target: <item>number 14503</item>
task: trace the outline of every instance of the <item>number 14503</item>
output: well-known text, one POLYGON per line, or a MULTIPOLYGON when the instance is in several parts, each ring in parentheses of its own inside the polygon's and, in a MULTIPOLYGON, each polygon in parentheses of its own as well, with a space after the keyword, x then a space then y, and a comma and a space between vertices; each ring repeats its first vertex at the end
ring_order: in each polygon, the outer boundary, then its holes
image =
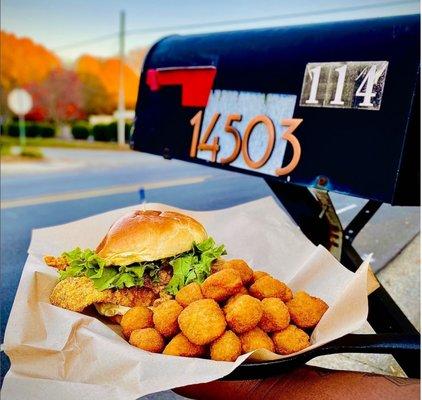
MULTIPOLYGON (((244 132, 239 131, 235 124, 241 122, 243 117, 242 114, 233 113, 228 115, 225 121, 223 134, 232 136, 234 145, 230 154, 218 161, 222 164, 229 164, 233 162, 241 156, 248 167, 257 170, 264 166, 270 158, 275 146, 276 138, 276 132, 275 123, 269 116, 262 114, 254 117, 248 121, 244 132), (253 159, 251 155, 250 146, 251 138, 254 134, 258 125, 264 125, 266 134, 266 146, 264 152, 257 158, 253 159)), ((201 131, 203 116, 203 111, 199 111, 191 120, 190 122, 193 127, 193 131, 190 152, 190 156, 196 158, 198 150, 211 152, 211 162, 217 162, 217 156, 220 150, 220 139, 218 135, 214 135, 210 143, 209 140, 217 123, 221 117, 221 113, 215 112, 212 116, 208 125, 201 131)), ((280 176, 288 174, 294 170, 299 162, 301 153, 301 148, 298 140, 293 133, 301 123, 303 119, 291 118, 281 119, 280 122, 284 130, 281 138, 290 143, 293 149, 293 156, 289 163, 283 167, 281 166, 275 169, 274 175, 280 176)))

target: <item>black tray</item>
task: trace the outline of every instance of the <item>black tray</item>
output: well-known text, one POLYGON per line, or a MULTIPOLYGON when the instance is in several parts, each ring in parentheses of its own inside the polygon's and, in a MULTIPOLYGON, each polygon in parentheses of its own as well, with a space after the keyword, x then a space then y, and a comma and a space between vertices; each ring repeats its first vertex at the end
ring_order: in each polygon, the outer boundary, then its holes
MULTIPOLYGON (((294 355, 278 360, 255 363, 245 363, 241 365, 228 375, 221 379, 226 380, 237 380, 258 379, 276 375, 286 372, 306 363, 310 360, 316 357, 329 354, 342 353, 368 353, 395 354, 399 353, 404 354, 418 354, 417 360, 420 360, 420 335, 415 335, 393 334, 349 334, 305 353, 294 355)), ((420 362, 416 368, 418 368, 420 377, 420 362)))

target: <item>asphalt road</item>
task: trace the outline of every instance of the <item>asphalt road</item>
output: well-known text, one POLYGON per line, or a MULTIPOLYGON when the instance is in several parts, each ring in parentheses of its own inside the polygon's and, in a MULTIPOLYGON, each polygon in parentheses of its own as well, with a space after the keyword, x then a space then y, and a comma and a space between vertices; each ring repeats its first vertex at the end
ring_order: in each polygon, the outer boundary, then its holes
MULTIPOLYGON (((0 277, 2 289, 1 302, 1 340, 26 257, 32 229, 60 224, 95 214, 145 201, 166 203, 178 207, 195 210, 206 210, 223 208, 271 195, 271 191, 262 179, 173 160, 169 161, 162 158, 141 153, 60 149, 43 149, 50 161, 26 165, 12 164, 2 166, 1 187, 1 244, 0 277)), ((374 253, 373 266, 379 270, 400 251, 419 231, 419 208, 383 206, 355 240, 355 246, 362 255, 374 253)), ((332 199, 345 227, 366 200, 333 194, 332 199)), ((2 352, 2 377, 9 365, 2 352)))

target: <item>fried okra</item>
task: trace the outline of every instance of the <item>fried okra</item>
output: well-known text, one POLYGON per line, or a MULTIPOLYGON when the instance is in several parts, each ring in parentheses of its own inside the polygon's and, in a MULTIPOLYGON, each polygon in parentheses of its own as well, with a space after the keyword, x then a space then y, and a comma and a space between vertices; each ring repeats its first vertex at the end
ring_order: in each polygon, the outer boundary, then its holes
POLYGON ((289 325, 285 330, 280 331, 273 334, 272 338, 274 342, 277 353, 284 355, 291 354, 299 351, 309 346, 310 345, 309 336, 301 329, 293 325, 289 325))
POLYGON ((203 299, 203 296, 201 290, 201 286, 196 282, 192 282, 179 290, 175 297, 176 301, 183 307, 187 306, 191 303, 197 300, 203 299))
POLYGON ((287 306, 290 314, 291 319, 295 325, 301 328, 311 328, 315 327, 322 317, 327 310, 328 306, 324 301, 319 298, 311 296, 304 291, 300 291, 294 294, 293 299, 287 302, 287 306))
POLYGON ((120 323, 122 330, 123 335, 127 338, 129 338, 132 331, 139 329, 148 328, 153 327, 153 314, 151 310, 145 306, 137 306, 139 307, 134 307, 127 311, 122 317, 120 323))
POLYGON ((265 275, 260 278, 249 287, 249 293, 253 296, 260 299, 272 297, 279 298, 283 301, 286 302, 293 298, 292 292, 285 283, 278 280, 268 275, 265 275))
POLYGON ((176 300, 167 300, 157 306, 153 310, 153 320, 155 328, 165 337, 170 337, 174 335, 179 332, 179 328, 177 320, 183 308, 176 300))
POLYGON ((176 356, 195 357, 199 357, 205 355, 205 346, 197 345, 189 341, 186 336, 180 333, 173 337, 164 349, 163 354, 176 356))
POLYGON ((226 321, 223 312, 215 301, 211 299, 202 299, 194 302, 187 306, 180 314, 178 318, 178 323, 183 334, 193 343, 199 345, 204 345, 212 342, 224 333, 226 326, 226 321))
POLYGON ((237 294, 234 295, 227 300, 223 308, 224 312, 226 313, 231 303, 239 297, 243 295, 247 295, 249 294, 248 290, 244 287, 242 287, 237 294))
POLYGON ((281 299, 277 298, 264 298, 261 303, 263 310, 263 315, 258 325, 260 328, 266 332, 271 332, 278 331, 284 329, 289 325, 290 319, 289 311, 286 305, 281 299))
POLYGON ((226 319, 229 327, 236 333, 242 333, 248 331, 257 326, 262 317, 263 313, 261 302, 257 299, 248 295, 241 295, 228 304, 225 309, 226 313, 226 319))
POLYGON ((241 341, 235 333, 229 330, 213 342, 211 343, 210 350, 210 355, 212 360, 223 361, 235 361, 241 354, 241 341))
POLYGON ((163 351, 165 344, 163 336, 154 328, 146 328, 142 329, 137 329, 131 332, 129 340, 129 343, 143 350, 156 353, 160 353, 163 351))
POLYGON ((256 328, 244 333, 239 336, 241 341, 242 349, 242 353, 247 353, 259 349, 266 349, 270 351, 274 352, 274 344, 270 337, 260 328, 256 327, 256 328))
POLYGON ((242 287, 242 281, 239 272, 233 269, 224 269, 211 275, 202 283, 201 287, 202 293, 205 298, 213 299, 216 301, 223 301, 227 299, 238 292, 242 287))
POLYGON ((253 278, 253 271, 245 261, 241 259, 231 259, 233 260, 221 261, 217 262, 213 267, 213 271, 220 271, 226 269, 234 269, 239 273, 241 278, 244 285, 247 285, 252 282, 253 278))
POLYGON ((264 276, 268 276, 270 275, 266 272, 262 271, 253 271, 253 282, 255 282, 260 278, 264 276))

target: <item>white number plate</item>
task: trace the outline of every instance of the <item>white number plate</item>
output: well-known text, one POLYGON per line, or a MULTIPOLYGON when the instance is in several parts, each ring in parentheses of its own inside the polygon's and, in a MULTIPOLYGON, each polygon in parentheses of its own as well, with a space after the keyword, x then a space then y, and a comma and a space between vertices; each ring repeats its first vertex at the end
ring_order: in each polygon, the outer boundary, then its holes
POLYGON ((257 170, 261 173, 277 176, 286 175, 294 169, 299 161, 300 155, 300 145, 293 133, 302 120, 292 118, 296 101, 296 95, 272 94, 218 90, 214 90, 210 97, 204 113, 198 112, 192 119, 193 133, 191 145, 190 156, 205 160, 224 164, 247 170, 257 170), (286 146, 289 141, 293 147, 293 159, 284 161, 286 146))
POLYGON ((376 110, 380 109, 388 65, 388 61, 370 61, 366 62, 340 62, 318 63, 308 63, 305 70, 301 96, 299 105, 305 107, 351 108, 355 109, 376 110))

